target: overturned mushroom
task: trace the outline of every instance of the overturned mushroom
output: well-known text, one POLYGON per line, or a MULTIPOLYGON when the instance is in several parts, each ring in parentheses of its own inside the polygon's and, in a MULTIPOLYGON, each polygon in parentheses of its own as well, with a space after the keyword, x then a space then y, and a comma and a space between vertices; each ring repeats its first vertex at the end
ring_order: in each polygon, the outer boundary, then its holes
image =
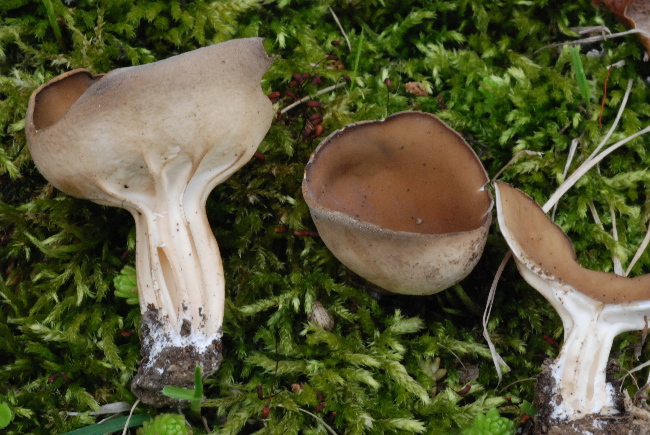
POLYGON ((630 279, 613 274, 584 269, 578 263, 571 243, 562 230, 549 219, 538 204, 522 192, 502 182, 495 183, 498 220, 501 231, 512 251, 522 277, 548 300, 560 315, 564 326, 564 343, 559 354, 550 367, 550 377, 554 382, 548 403, 551 409, 541 413, 541 418, 546 418, 545 426, 588 418, 594 422, 588 433, 614 433, 601 430, 609 424, 602 417, 625 414, 623 395, 606 378, 606 369, 614 337, 622 332, 645 329, 650 315, 650 274, 630 279))
POLYGON ((224 309, 224 278, 219 250, 205 212, 205 203, 210 191, 248 161, 267 132, 273 116, 272 106, 261 90, 260 79, 271 63, 259 37, 231 41, 203 48, 148 65, 119 69, 104 75, 93 75, 86 70, 75 70, 58 77, 39 87, 30 98, 26 122, 28 144, 36 166, 53 185, 70 195, 129 210, 135 218, 137 235, 137 272, 140 304, 143 315, 141 333, 143 359, 132 384, 133 391, 146 403, 163 406, 167 400, 159 393, 165 385, 192 387, 195 364, 201 365, 206 376, 218 369, 221 361, 221 331, 224 309))
POLYGON ((418 295, 433 294, 449 287, 467 276, 481 256, 491 221, 492 197, 485 187, 487 176, 477 156, 459 134, 433 115, 419 112, 401 112, 380 121, 362 122, 350 125, 326 138, 314 152, 307 166, 303 183, 303 193, 321 237, 327 246, 342 263, 369 281, 387 290, 397 293, 418 295))

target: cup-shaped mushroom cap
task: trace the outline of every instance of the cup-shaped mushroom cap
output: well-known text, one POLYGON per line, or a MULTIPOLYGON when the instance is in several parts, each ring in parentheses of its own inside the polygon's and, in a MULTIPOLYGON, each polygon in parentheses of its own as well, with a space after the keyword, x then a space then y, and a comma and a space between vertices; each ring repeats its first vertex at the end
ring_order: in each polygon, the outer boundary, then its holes
MULTIPOLYGON (((650 301, 650 275, 628 278, 609 273, 585 269, 578 262, 572 243, 560 228, 550 220, 539 205, 525 193, 503 182, 495 182, 498 216, 500 228, 517 261, 520 270, 530 272, 539 277, 534 286, 548 298, 552 298, 550 288, 558 287, 565 291, 577 291, 594 300, 603 304, 618 304, 639 301, 650 301)), ((526 277, 531 275, 522 273, 526 277)))
POLYGON ((205 198, 211 189, 248 161, 269 128, 274 110, 260 88, 260 80, 271 62, 262 45, 261 37, 230 41, 199 49, 150 64, 114 70, 106 75, 94 76, 86 70, 75 70, 47 82, 34 92, 30 100, 26 120, 26 132, 31 153, 37 167, 54 186, 69 194, 107 205, 122 206, 127 198, 147 202, 146 197, 155 195, 154 180, 169 160, 184 161, 183 178, 194 178, 187 188, 189 194, 205 198))
POLYGON ((303 193, 321 237, 335 256, 351 270, 373 283, 391 292, 416 295, 433 294, 449 287, 467 276, 480 258, 491 222, 492 197, 484 187, 488 180, 479 159, 459 134, 433 115, 419 112, 400 112, 380 121, 369 121, 353 124, 333 133, 318 146, 307 165, 303 186, 303 193))

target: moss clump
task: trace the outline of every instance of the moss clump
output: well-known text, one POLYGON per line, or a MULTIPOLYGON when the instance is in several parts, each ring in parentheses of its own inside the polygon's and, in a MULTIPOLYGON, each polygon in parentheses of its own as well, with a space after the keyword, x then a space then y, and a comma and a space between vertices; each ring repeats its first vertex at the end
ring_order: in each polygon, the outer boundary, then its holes
POLYGON ((475 417, 470 427, 463 430, 461 435, 513 435, 515 432, 515 423, 511 420, 500 416, 499 412, 496 408, 492 408, 485 414, 480 414, 475 417))
POLYGON ((172 414, 166 413, 164 414, 160 414, 150 420, 144 422, 142 427, 137 430, 137 435, 192 435, 193 431, 187 424, 185 417, 179 414, 172 414))

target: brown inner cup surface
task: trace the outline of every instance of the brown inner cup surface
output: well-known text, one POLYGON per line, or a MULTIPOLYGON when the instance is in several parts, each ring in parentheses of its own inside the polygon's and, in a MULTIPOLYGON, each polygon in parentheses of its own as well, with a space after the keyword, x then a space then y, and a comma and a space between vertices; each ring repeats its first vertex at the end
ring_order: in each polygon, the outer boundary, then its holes
POLYGON ((348 214, 353 218, 396 231, 436 234, 473 230, 481 226, 491 205, 489 193, 482 189, 488 179, 476 155, 458 134, 432 115, 408 112, 390 117, 382 122, 373 122, 352 126, 329 138, 314 158, 308 171, 308 194, 322 207, 348 214))
POLYGON ((94 77, 87 70, 78 70, 71 72, 60 79, 42 88, 35 97, 34 115, 33 117, 34 127, 38 130, 46 128, 61 119, 88 88, 99 79, 102 75, 94 77))

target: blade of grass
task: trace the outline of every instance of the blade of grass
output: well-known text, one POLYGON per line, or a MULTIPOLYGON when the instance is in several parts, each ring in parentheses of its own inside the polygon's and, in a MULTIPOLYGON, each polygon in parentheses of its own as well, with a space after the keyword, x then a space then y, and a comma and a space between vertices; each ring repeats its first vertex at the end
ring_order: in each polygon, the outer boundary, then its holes
POLYGON ((353 90, 356 82, 361 55, 363 45, 364 37, 364 32, 362 28, 359 38, 359 41, 357 47, 352 79, 351 78, 350 93, 353 90))
POLYGON ((510 250, 504 257, 498 268, 491 286, 483 315, 483 336, 487 342, 498 377, 499 380, 497 386, 501 383, 503 377, 501 367, 507 370, 510 370, 510 368, 497 351, 490 337, 488 330, 488 322, 489 320, 497 286, 500 278, 509 260, 512 256, 512 252, 510 250))
MULTIPOLYGON (((68 432, 62 435, 99 435, 116 432, 117 431, 122 431, 129 417, 125 416, 106 421, 102 423, 82 428, 68 432)), ((133 415, 128 423, 128 427, 134 427, 141 426, 144 422, 149 420, 150 416, 143 414, 136 414, 138 415, 133 415)))
POLYGON ((58 43, 61 48, 64 49, 64 44, 62 35, 57 19, 56 15, 54 11, 54 6, 50 0, 42 0, 42 2, 46 10, 46 11, 50 25, 54 33, 58 43))
POLYGON ((201 402, 203 398, 203 390, 202 375, 200 366, 196 364, 195 371, 195 379, 194 400, 192 400, 190 405, 191 411, 197 415, 200 415, 201 407, 201 402))
POLYGON ((572 64, 575 77, 577 81, 580 92, 587 105, 589 105, 591 98, 590 91, 580 56, 580 46, 575 46, 570 48, 572 59, 572 64))
POLYGON ((193 414, 200 415, 201 405, 203 397, 203 388, 201 370, 200 366, 195 366, 194 380, 195 388, 191 389, 169 386, 165 386, 162 391, 163 395, 177 399, 190 401, 190 408, 193 414))

